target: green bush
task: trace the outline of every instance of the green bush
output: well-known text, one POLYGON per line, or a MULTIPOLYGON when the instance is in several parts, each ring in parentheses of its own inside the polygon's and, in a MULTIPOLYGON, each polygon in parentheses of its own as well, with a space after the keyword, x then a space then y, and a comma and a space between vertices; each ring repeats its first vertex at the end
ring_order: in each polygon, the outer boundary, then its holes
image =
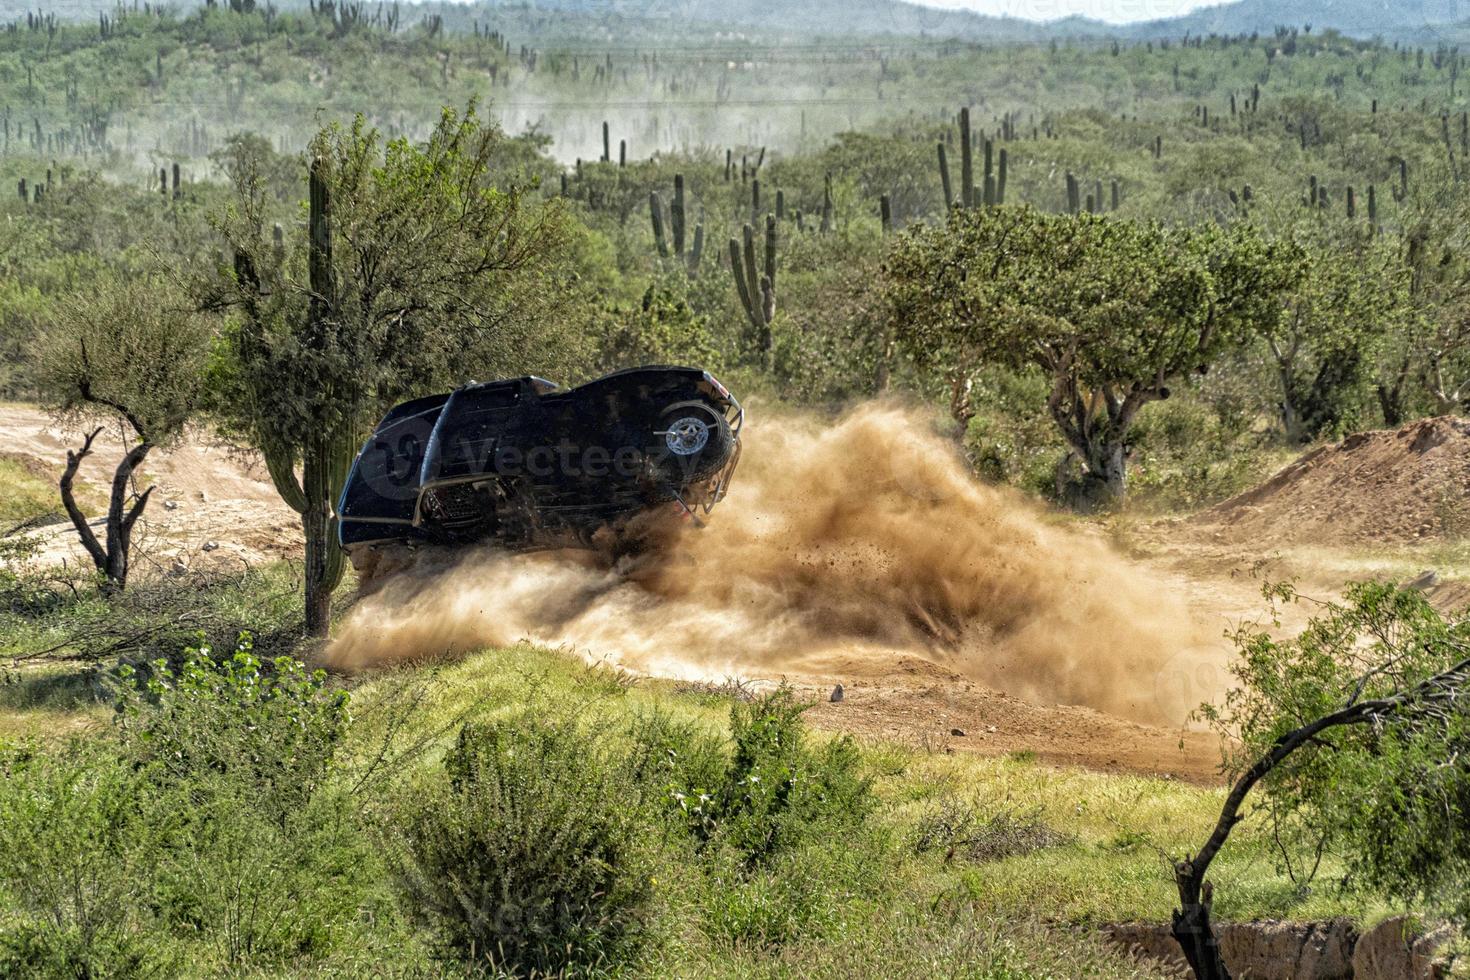
POLYGON ((224 664, 211 661, 207 648, 188 651, 177 671, 159 661, 146 673, 122 670, 118 724, 108 735, 59 750, 34 747, 5 749, 0 762, 0 975, 18 975, 6 965, 26 964, 24 975, 83 977, 270 969, 319 962, 341 951, 374 944, 373 933, 392 934, 392 906, 383 870, 360 823, 355 800, 332 780, 332 759, 347 724, 345 695, 327 690, 323 678, 291 660, 277 660, 268 670, 253 657, 246 641, 224 664))
POLYGON ((950 796, 921 816, 914 829, 912 848, 917 853, 944 852, 946 862, 957 857, 977 863, 1002 860, 1047 848, 1071 844, 1075 838, 1048 826, 1040 809, 1013 809, 1004 807, 985 810, 950 796))
POLYGON ((118 764, 96 745, 79 741, 49 753, 34 745, 0 747, 0 910, 0 976, 82 977, 142 974, 166 966, 151 930, 150 897, 140 884, 148 880, 151 829, 140 818, 137 803, 144 781, 132 770, 118 764))
MULTIPOLYGON (((708 749, 697 748, 687 737, 683 743, 687 755, 701 761, 696 765, 671 767, 667 800, 685 829, 699 842, 733 848, 747 865, 757 865, 781 851, 816 837, 861 824, 873 806, 870 781, 859 772, 859 754, 849 738, 840 738, 813 749, 807 742, 801 716, 806 707, 796 701, 790 690, 784 687, 757 699, 734 704, 731 714, 732 756, 721 770, 710 765, 708 749)), ((679 759, 677 743, 657 749, 679 759)))
POLYGON ((402 837, 400 880, 411 909, 436 930, 444 953, 454 959, 513 973, 577 972, 626 958, 642 940, 652 898, 652 874, 640 839, 646 829, 620 764, 598 747, 598 733, 573 723, 547 722, 527 715, 509 721, 466 725, 445 761, 445 779, 430 787, 417 787, 398 815, 396 826, 402 837))

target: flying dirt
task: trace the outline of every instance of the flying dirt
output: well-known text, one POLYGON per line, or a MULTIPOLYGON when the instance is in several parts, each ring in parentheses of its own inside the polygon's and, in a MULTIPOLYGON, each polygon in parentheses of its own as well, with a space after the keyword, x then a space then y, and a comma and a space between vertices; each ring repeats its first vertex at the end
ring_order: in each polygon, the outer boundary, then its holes
POLYGON ((919 658, 1006 693, 1041 703, 1079 704, 1140 721, 1178 723, 1198 701, 1197 692, 1158 683, 1183 655, 1220 648, 1219 629, 1204 627, 1161 579, 1125 559, 1090 531, 1061 522, 1011 489, 980 484, 924 416, 892 405, 872 404, 834 420, 774 414, 746 427, 745 460, 725 505, 703 529, 684 524, 638 554, 617 559, 586 552, 558 551, 514 555, 486 548, 465 552, 421 548, 413 565, 358 600, 325 655, 332 666, 345 670, 458 654, 523 640, 564 647, 650 675, 692 679, 807 677, 837 681, 882 675, 899 662, 919 658))

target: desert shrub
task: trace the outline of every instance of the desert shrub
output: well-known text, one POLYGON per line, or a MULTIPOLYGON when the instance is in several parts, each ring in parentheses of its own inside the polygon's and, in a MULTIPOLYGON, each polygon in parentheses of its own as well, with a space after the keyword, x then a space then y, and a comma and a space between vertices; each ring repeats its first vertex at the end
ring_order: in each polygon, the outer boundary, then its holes
POLYGON ((703 892, 696 897, 705 933, 727 947, 774 949, 818 936, 842 939, 848 926, 873 908, 890 902, 902 879, 888 833, 864 826, 840 835, 815 835, 805 843, 780 851, 758 866, 748 866, 737 851, 726 849, 706 856, 703 892))
POLYGON ((1210 504, 1247 488, 1264 476, 1274 460, 1264 449, 1262 437, 1247 428, 1249 422, 1231 407, 1209 402, 1191 393, 1150 406, 1148 411, 1141 413, 1134 427, 1132 448, 1135 464, 1132 480, 1137 495, 1158 506, 1192 508, 1210 504))
POLYGON ((348 795, 330 782, 332 761, 348 724, 347 693, 329 689, 324 675, 284 656, 266 664, 255 657, 247 633, 227 659, 215 660, 208 646, 189 649, 177 668, 158 660, 146 672, 120 668, 118 747, 145 782, 136 805, 156 837, 149 850, 157 913, 169 928, 197 934, 217 961, 234 965, 279 963, 327 953, 355 931, 363 908, 373 905, 377 866, 348 795))
POLYGON ((302 635, 295 589, 299 589, 299 570, 284 562, 238 571, 212 569, 184 570, 165 576, 135 577, 126 592, 108 597, 99 595, 96 575, 87 567, 51 565, 19 555, 11 559, 0 545, 0 655, 112 664, 120 659, 143 665, 160 658, 178 666, 186 649, 201 645, 230 650, 243 629, 251 629, 255 654, 289 652, 302 635))
POLYGON ((380 866, 358 822, 351 798, 334 788, 317 792, 294 807, 262 801, 254 775, 223 772, 201 774, 157 790, 146 798, 148 819, 163 834, 151 880, 159 914, 171 931, 198 935, 211 961, 235 967, 307 962, 362 942, 365 914, 383 922, 391 912, 390 897, 379 886, 380 866))
POLYGON ((630 788, 616 761, 598 747, 599 733, 571 722, 548 722, 527 715, 506 721, 466 724, 445 761, 443 778, 431 786, 418 786, 404 804, 395 823, 401 838, 399 877, 410 907, 436 931, 444 954, 455 959, 516 974, 579 971, 626 958, 642 939, 652 897, 651 872, 640 837, 644 829, 630 788))
POLYGON ((731 712, 732 755, 721 770, 710 765, 707 749, 692 750, 702 762, 681 772, 674 768, 666 799, 678 822, 699 842, 733 848, 747 865, 759 864, 780 851, 812 838, 861 823, 873 807, 870 782, 860 771, 860 756, 849 738, 837 739, 814 749, 808 744, 801 716, 805 709, 785 687, 761 697, 733 704, 731 712))
POLYGON ((597 359, 599 364, 609 370, 645 364, 693 364, 715 371, 719 370, 720 360, 714 335, 708 318, 694 311, 675 285, 650 285, 636 307, 612 309, 599 344, 597 359))
POLYGON ((943 852, 946 860, 958 858, 978 863, 1001 860, 1071 843, 1074 838, 1049 826, 1040 810, 999 808, 988 811, 950 796, 918 819, 913 831, 912 848, 917 853, 943 852))
POLYGON ((0 762, 0 923, 0 962, 39 964, 25 975, 96 976, 275 968, 312 962, 364 939, 366 913, 385 929, 392 908, 383 875, 347 793, 331 782, 332 759, 347 724, 345 698, 293 660, 261 665, 244 642, 223 664, 211 660, 207 649, 190 650, 176 670, 160 660, 147 671, 122 670, 116 681, 119 725, 79 747, 8 749, 0 762))
POLYGON ((90 582, 90 576, 70 569, 44 566, 37 560, 41 550, 41 540, 35 536, 21 535, 0 538, 0 616, 32 619, 54 613, 64 608, 90 582))
POLYGON ((217 661, 207 645, 188 649, 177 669, 160 659, 145 673, 125 665, 118 669, 123 682, 118 707, 123 743, 128 752, 163 781, 177 781, 204 774, 225 774, 257 796, 254 809, 281 817, 309 801, 326 780, 330 763, 348 723, 347 692, 329 689, 324 671, 308 672, 303 664, 289 657, 277 657, 266 666, 254 654, 250 635, 242 633, 231 656, 217 661))
POLYGON ((630 733, 632 746, 627 758, 626 769, 642 799, 675 803, 690 821, 699 822, 703 808, 709 808, 715 787, 720 785, 724 775, 726 762, 719 740, 693 723, 676 721, 664 712, 656 711, 635 718, 630 733))
POLYGON ((0 976, 79 977, 143 974, 166 966, 153 933, 149 897, 138 885, 147 875, 152 830, 140 817, 136 803, 144 780, 95 745, 78 742, 49 753, 34 745, 7 745, 0 749, 0 910, 0 976))

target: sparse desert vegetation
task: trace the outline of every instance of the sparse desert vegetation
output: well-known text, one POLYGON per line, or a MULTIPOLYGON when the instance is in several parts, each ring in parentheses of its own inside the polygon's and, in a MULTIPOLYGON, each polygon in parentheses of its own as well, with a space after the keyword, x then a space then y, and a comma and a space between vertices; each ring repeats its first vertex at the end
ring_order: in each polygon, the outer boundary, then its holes
MULTIPOLYGON (((797 4, 661 17, 650 7, 209 3, 24 13, 0 32, 0 216, 0 909, 0 975, 23 977, 365 976, 1096 977, 1350 976, 1350 971, 1462 970, 1470 767, 1466 766, 1470 323, 1470 109, 1453 15, 1368 38, 1354 17, 1201 34, 1198 15, 1171 24, 1019 23, 877 3, 854 8, 844 28, 797 4), (344 487, 359 452, 384 452, 389 479, 424 482, 424 447, 374 436, 385 412, 482 380, 530 377, 518 399, 645 364, 686 364, 744 413, 701 430, 741 462, 718 508, 585 536, 579 549, 527 551, 441 541, 354 572, 338 538, 344 487)), ((510 512, 515 486, 496 477, 459 481, 510 512)))

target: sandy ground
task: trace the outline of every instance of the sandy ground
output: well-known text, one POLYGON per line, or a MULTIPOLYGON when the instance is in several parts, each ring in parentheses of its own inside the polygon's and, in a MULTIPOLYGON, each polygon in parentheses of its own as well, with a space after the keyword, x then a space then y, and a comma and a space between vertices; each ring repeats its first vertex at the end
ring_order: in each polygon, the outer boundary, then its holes
MULTIPOLYGON (((176 446, 153 450, 135 476, 135 489, 156 488, 135 530, 134 569, 163 574, 213 565, 252 564, 300 554, 299 519, 277 496, 262 461, 252 453, 232 451, 205 432, 193 432, 176 446)), ((59 478, 65 466, 67 450, 80 448, 85 434, 71 426, 60 425, 32 406, 0 405, 0 443, 9 458, 20 460, 32 472, 59 478)), ((82 464, 77 480, 78 496, 101 536, 103 513, 116 463, 125 453, 121 429, 116 425, 105 428, 94 442, 92 454, 82 464)), ((60 520, 26 532, 42 539, 42 561, 88 562, 71 525, 63 516, 60 520)))

